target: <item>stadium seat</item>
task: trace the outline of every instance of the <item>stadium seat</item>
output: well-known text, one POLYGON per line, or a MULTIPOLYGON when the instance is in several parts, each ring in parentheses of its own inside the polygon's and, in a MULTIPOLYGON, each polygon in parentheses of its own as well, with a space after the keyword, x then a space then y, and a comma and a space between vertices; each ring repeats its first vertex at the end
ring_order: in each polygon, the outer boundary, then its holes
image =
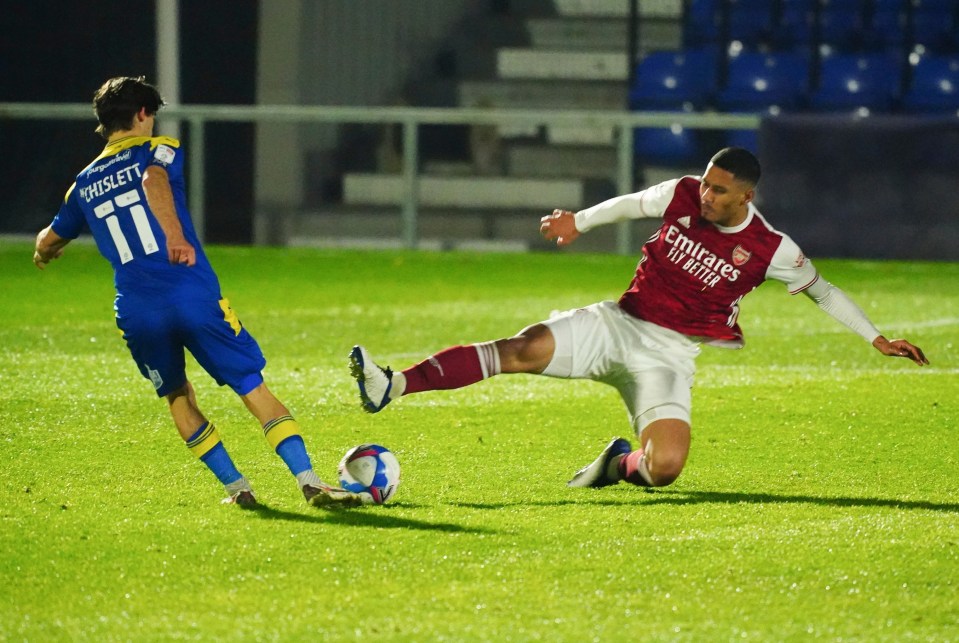
POLYGON ((721 0, 689 0, 685 5, 685 10, 683 18, 683 41, 685 47, 692 48, 717 44, 720 39, 721 13, 721 0))
POLYGON ((816 0, 821 11, 851 11, 860 12, 864 11, 870 0, 816 0))
POLYGON ((750 112, 760 111, 773 106, 784 109, 791 109, 797 107, 808 89, 809 67, 807 59, 803 55, 792 53, 774 53, 742 52, 729 59, 725 86, 718 92, 716 104, 723 111, 733 111, 750 112))
POLYGON ((818 43, 840 51, 851 51, 860 47, 860 39, 864 31, 863 10, 843 4, 830 4, 820 9, 818 17, 818 43))
POLYGON ((727 10, 726 39, 731 42, 738 42, 745 48, 756 48, 771 41, 773 29, 773 16, 771 3, 763 3, 759 6, 741 0, 737 2, 733 0, 727 10))
POLYGON ((910 34, 912 47, 920 46, 928 51, 942 53, 950 53, 956 51, 959 45, 956 41, 955 31, 956 21, 954 17, 954 10, 946 11, 941 11, 935 8, 924 9, 920 8, 914 8, 911 17, 910 34))
MULTIPOLYGON (((901 51, 906 43, 906 33, 907 15, 905 11, 897 8, 876 7, 866 23, 862 43, 864 49, 871 51, 901 51)), ((899 4, 902 0, 894 0, 899 4)))
POLYGON ((643 166, 666 166, 679 167, 700 162, 702 156, 697 131, 677 124, 664 128, 636 128, 634 134, 634 146, 637 164, 643 166))
POLYGON ((902 107, 905 111, 915 113, 946 113, 959 111, 959 56, 948 56, 926 55, 918 58, 912 68, 911 82, 902 99, 902 107))
POLYGON ((914 11, 921 12, 931 12, 943 14, 954 14, 956 10, 955 0, 908 0, 911 4, 914 11))
POLYGON ((889 112, 899 94, 901 70, 892 58, 884 54, 863 55, 847 54, 838 54, 822 60, 816 89, 811 92, 808 99, 809 107, 818 111, 854 111, 860 108, 866 108, 873 112, 889 112))
POLYGON ((754 154, 759 155, 758 130, 726 130, 723 145, 725 147, 740 147, 748 150, 754 154))
POLYGON ((641 60, 637 68, 635 81, 629 95, 631 109, 664 109, 701 108, 710 100, 717 87, 717 74, 718 52, 710 49, 691 49, 683 52, 652 52, 641 60))
POLYGON ((772 29, 771 43, 776 49, 783 50, 811 52, 814 44, 813 31, 813 26, 815 18, 815 10, 814 3, 810 0, 782 0, 780 11, 779 15, 772 29))

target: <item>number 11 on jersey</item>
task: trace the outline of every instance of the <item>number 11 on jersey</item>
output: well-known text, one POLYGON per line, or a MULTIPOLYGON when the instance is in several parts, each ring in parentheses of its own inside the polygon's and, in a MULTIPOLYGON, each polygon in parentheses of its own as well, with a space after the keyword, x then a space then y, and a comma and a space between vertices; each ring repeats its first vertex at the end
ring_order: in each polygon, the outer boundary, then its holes
POLYGON ((121 263, 125 264, 133 259, 133 254, 120 226, 117 209, 129 211, 132 218, 145 254, 151 254, 157 252, 159 248, 154 234, 148 220, 146 210, 140 202, 140 195, 135 189, 116 196, 113 200, 107 201, 95 207, 94 211, 98 219, 104 219, 119 254, 121 263))

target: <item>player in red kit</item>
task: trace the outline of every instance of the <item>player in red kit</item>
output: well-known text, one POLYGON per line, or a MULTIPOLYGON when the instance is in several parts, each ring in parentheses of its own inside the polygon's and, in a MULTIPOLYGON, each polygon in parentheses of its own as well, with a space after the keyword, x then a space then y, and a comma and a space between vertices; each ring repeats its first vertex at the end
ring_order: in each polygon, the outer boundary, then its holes
POLYGON ((596 226, 630 219, 661 217, 664 225, 646 243, 633 280, 618 302, 607 301, 562 313, 526 328, 514 337, 466 346, 451 347, 397 374, 374 363, 365 348, 356 345, 350 354, 352 374, 357 381, 364 408, 373 414, 400 396, 424 391, 459 388, 501 373, 529 373, 569 379, 586 378, 614 385, 624 401, 641 448, 635 450, 627 439, 614 438, 595 461, 578 471, 568 483, 571 487, 602 487, 624 480, 642 486, 663 486, 672 483, 683 470, 690 446, 691 388, 701 344, 730 348, 743 347, 743 335, 738 322, 740 300, 767 279, 783 282, 792 294, 803 292, 828 314, 865 339, 884 355, 909 358, 920 366, 928 363, 921 349, 903 339, 887 340, 845 293, 822 278, 792 239, 770 226, 752 202, 761 171, 759 161, 746 149, 725 147, 712 157, 702 177, 687 176, 614 198, 576 213, 560 209, 541 219, 541 234, 563 247, 596 226))

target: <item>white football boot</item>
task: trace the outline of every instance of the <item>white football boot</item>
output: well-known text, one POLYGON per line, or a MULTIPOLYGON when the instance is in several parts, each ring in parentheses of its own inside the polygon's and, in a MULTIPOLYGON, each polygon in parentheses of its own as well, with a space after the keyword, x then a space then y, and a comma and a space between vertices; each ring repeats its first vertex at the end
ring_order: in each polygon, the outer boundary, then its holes
POLYGON ((632 449, 630 442, 626 439, 617 437, 613 439, 593 462, 579 470, 567 484, 570 487, 585 487, 600 488, 618 483, 620 479, 611 477, 608 473, 609 464, 614 457, 629 454, 632 449))
POLYGON ((357 383, 363 407, 368 413, 376 413, 386 406, 390 401, 389 393, 392 387, 392 370, 388 368, 382 368, 373 362, 365 348, 357 345, 350 352, 351 373, 357 383))

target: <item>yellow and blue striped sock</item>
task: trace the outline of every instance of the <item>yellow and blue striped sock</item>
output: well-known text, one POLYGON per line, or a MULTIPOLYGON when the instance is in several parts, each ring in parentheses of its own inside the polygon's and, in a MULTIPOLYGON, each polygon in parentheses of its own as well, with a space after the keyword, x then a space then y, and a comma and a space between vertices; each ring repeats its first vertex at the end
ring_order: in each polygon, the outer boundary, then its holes
POLYGON ((221 441, 218 431, 214 424, 210 422, 206 422, 186 441, 186 445, 196 457, 202 461, 214 474, 222 484, 227 485, 235 482, 243 477, 236 467, 221 441))
POLYGON ((263 427, 264 434, 269 444, 281 458, 294 476, 312 469, 312 465, 305 448, 305 444, 301 435, 298 424, 292 416, 284 415, 269 421, 263 427))

